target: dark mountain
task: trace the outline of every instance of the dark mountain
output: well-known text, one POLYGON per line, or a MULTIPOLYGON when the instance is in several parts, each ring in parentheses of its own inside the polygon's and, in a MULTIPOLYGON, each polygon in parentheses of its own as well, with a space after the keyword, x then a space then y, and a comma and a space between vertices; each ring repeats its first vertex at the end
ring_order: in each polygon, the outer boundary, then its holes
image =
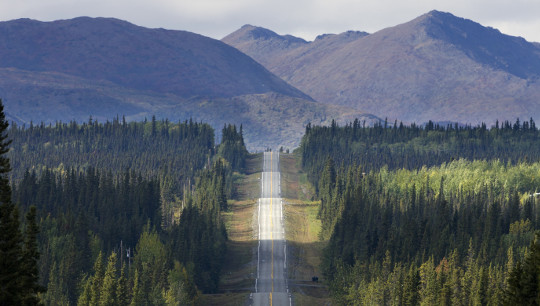
POLYGON ((339 118, 362 113, 348 109, 316 105, 310 97, 279 78, 248 56, 220 41, 189 32, 144 28, 117 19, 81 17, 69 20, 42 22, 26 19, 0 22, 0 96, 4 101, 10 119, 18 123, 66 121, 72 120, 85 121, 91 116, 95 119, 104 120, 123 115, 128 119, 139 120, 155 115, 159 118, 167 118, 174 121, 187 119, 204 120, 220 130, 224 123, 243 123, 248 145, 252 149, 281 145, 295 146, 298 142, 308 121, 327 123, 332 117, 339 118), (283 124, 274 124, 261 114, 275 116, 274 120, 283 124), (273 107, 286 103, 287 111, 273 107), (266 113, 256 107, 267 108, 266 113), (266 142, 266 137, 271 138, 273 142, 266 142), (259 105, 263 101, 269 105, 259 105))
POLYGON ((497 119, 514 120, 518 117, 540 119, 540 49, 537 44, 527 42, 522 38, 505 35, 496 30, 447 13, 433 11, 409 22, 368 35, 364 33, 348 32, 337 35, 325 35, 314 41, 288 48, 268 48, 276 45, 268 42, 277 41, 276 37, 252 39, 249 44, 249 32, 244 28, 222 39, 260 62, 271 71, 320 102, 353 107, 383 117, 395 118, 406 121, 425 122, 429 120, 474 123, 484 122, 493 123, 497 119))

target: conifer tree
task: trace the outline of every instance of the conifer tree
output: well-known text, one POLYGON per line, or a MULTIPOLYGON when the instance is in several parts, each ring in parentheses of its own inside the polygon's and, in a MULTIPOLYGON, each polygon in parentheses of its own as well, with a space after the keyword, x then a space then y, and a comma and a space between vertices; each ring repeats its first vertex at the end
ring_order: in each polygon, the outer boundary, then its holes
POLYGON ((2 101, 0 99, 0 305, 20 305, 24 294, 20 277, 22 274, 21 268, 22 264, 22 245, 23 241, 20 228, 18 208, 11 202, 11 190, 8 175, 11 169, 9 159, 5 156, 9 149, 9 144, 12 142, 8 140, 7 132, 8 124, 5 117, 2 101))
POLYGON ((92 277, 90 277, 84 276, 81 282, 82 291, 79 297, 78 296, 77 305, 80 306, 88 306, 90 302, 91 297, 90 296, 92 281, 92 277))
POLYGON ((114 252, 112 252, 108 259, 108 263, 104 274, 103 279, 100 296, 100 300, 99 304, 109 306, 116 305, 116 294, 117 280, 116 274, 117 254, 114 252))
POLYGON ((21 281, 20 283, 22 256, 22 238, 19 227, 19 222, 18 209, 11 203, 2 202, 0 205, 0 305, 15 305, 20 304, 21 300, 21 281))
POLYGON ((102 286, 103 276, 104 271, 103 270, 103 255, 101 250, 95 262, 94 267, 94 276, 92 277, 90 295, 90 305, 98 305, 100 298, 102 286))
POLYGON ((516 264, 510 274, 507 280, 507 289, 505 290, 504 301, 504 305, 523 305, 524 301, 523 296, 523 289, 520 281, 523 273, 523 271, 520 260, 516 264))
POLYGON ((130 303, 128 290, 127 285, 127 281, 125 273, 126 268, 125 263, 123 263, 121 269, 120 276, 117 282, 116 293, 116 301, 118 306, 126 306, 130 303))
POLYGON ((144 300, 143 286, 141 284, 141 278, 139 275, 139 269, 135 268, 132 291, 132 297, 130 305, 135 306, 142 305, 144 300))
POLYGON ((409 306, 418 305, 420 298, 419 296, 420 276, 417 268, 411 265, 411 266, 406 276, 405 280, 403 298, 403 305, 409 306))
POLYGON ((538 233, 535 238, 531 243, 529 250, 525 259, 522 266, 523 270, 522 276, 520 280, 521 284, 523 298, 525 303, 529 305, 538 305, 540 295, 539 286, 540 262, 540 233, 538 233))
POLYGON ((39 254, 37 242, 37 236, 39 232, 39 229, 36 223, 36 207, 32 206, 26 216, 27 224, 26 222, 25 240, 22 261, 22 271, 21 280, 24 291, 23 294, 23 304, 28 305, 35 305, 39 303, 39 300, 37 296, 38 293, 45 290, 39 285, 39 273, 38 266, 39 254))

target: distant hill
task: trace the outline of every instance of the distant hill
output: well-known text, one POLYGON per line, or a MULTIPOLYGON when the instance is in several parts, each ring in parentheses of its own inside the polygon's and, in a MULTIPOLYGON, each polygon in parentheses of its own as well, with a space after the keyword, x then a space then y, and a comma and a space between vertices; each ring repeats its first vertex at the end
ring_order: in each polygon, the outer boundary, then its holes
POLYGON ((0 37, 3 42, 0 46, 0 67, 43 72, 58 72, 91 80, 106 80, 122 86, 144 90, 173 93, 183 97, 203 96, 216 97, 230 97, 243 94, 255 94, 273 91, 309 100, 308 96, 284 82, 242 53, 216 40, 189 32, 143 28, 117 19, 81 17, 76 19, 45 22, 23 19, 0 23, 0 37))
POLYGON ((320 36, 312 42, 303 42, 297 39, 275 35, 253 35, 254 32, 272 32, 260 28, 245 26, 222 40, 249 55, 286 81, 308 94, 319 102, 356 108, 380 116, 421 123, 430 120, 469 123, 494 123, 497 118, 501 120, 532 117, 540 122, 540 45, 523 39, 502 34, 497 30, 447 13, 432 11, 409 22, 371 34, 356 32, 320 36))
POLYGON ((248 56, 220 41, 189 32, 143 28, 118 19, 81 17, 75 19, 44 22, 26 19, 0 22, 0 97, 4 101, 9 118, 17 123, 67 121, 72 120, 87 121, 91 115, 95 119, 104 120, 123 115, 132 120, 150 119, 151 115, 176 121, 189 119, 204 120, 220 130, 224 123, 243 123, 248 145, 251 149, 282 145, 297 146, 306 122, 325 122, 327 116, 349 118, 351 113, 362 116, 361 112, 343 108, 314 105, 312 98, 285 82, 248 56), (259 117, 255 107, 267 109, 265 116, 272 114, 279 125, 271 123, 268 118, 259 117), (287 101, 287 111, 273 107, 287 101), (267 137, 274 142, 266 142, 267 137))

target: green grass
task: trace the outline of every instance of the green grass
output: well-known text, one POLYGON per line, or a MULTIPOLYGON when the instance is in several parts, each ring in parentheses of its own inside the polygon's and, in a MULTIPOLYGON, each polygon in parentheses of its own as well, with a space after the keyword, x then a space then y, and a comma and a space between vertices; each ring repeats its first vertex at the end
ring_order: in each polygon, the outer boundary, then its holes
POLYGON ((220 289, 218 294, 209 294, 203 296, 202 305, 245 305, 249 300, 249 296, 252 291, 255 282, 256 268, 256 263, 254 263, 254 249, 256 248, 257 242, 254 237, 253 225, 254 221, 254 210, 256 206, 257 199, 260 195, 260 173, 262 165, 262 154, 248 156, 245 174, 234 174, 234 183, 237 191, 236 198, 228 200, 228 210, 222 213, 229 239, 227 243, 227 252, 220 282, 220 289))
MULTIPOLYGON (((317 275, 322 280, 319 268, 322 250, 327 243, 319 240, 319 233, 321 229, 321 223, 317 218, 319 202, 307 200, 312 198, 314 188, 310 186, 305 177, 299 170, 297 156, 293 154, 281 154, 281 162, 282 192, 284 199, 285 229, 286 233, 288 253, 288 272, 289 284, 294 297, 294 305, 330 305, 328 290, 323 283, 315 284, 311 282, 311 277, 317 275)), ((219 294, 203 295, 203 305, 244 305, 249 302, 249 295, 252 291, 254 285, 256 272, 256 236, 253 228, 255 223, 254 212, 260 192, 260 182, 263 154, 256 154, 249 157, 246 167, 246 174, 239 175, 235 178, 237 190, 237 199, 229 200, 229 210, 223 214, 229 237, 226 261, 221 281, 219 294)))
POLYGON ((282 194, 284 198, 285 230, 288 249, 290 256, 288 267, 289 284, 294 296, 295 305, 328 305, 330 300, 328 291, 324 284, 311 282, 312 276, 318 276, 322 281, 321 272, 319 267, 323 249, 327 242, 318 240, 321 229, 321 222, 317 218, 320 202, 311 200, 314 194, 314 189, 309 183, 305 174, 300 171, 299 154, 282 154, 280 159, 282 184, 282 194))

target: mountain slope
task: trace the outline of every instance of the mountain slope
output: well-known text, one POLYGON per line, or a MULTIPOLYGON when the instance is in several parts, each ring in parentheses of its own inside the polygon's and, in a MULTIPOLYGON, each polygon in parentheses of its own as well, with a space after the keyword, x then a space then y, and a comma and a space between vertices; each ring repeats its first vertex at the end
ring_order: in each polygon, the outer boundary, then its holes
POLYGON ((408 121, 424 122, 428 120, 445 121, 456 121, 466 123, 493 122, 497 119, 515 120, 515 117, 540 119, 540 52, 538 45, 530 43, 521 38, 507 36, 494 29, 484 27, 469 20, 459 18, 447 13, 433 11, 409 22, 368 35, 358 35, 345 39, 347 33, 330 36, 332 43, 323 45, 320 39, 292 49, 285 50, 276 48, 271 52, 266 51, 266 57, 263 61, 254 47, 265 45, 260 39, 238 44, 239 36, 231 35, 222 39, 262 63, 271 71, 320 102, 354 107, 381 117, 388 117, 408 121))
POLYGON ((192 119, 197 121, 202 120, 211 124, 219 131, 225 123, 243 124, 247 144, 251 150, 284 145, 292 148, 298 144, 307 122, 328 123, 334 118, 342 120, 364 115, 359 111, 314 103, 310 97, 285 82, 248 56, 222 42, 189 32, 143 28, 117 19, 81 17, 69 20, 46 22, 23 19, 0 23, 0 97, 4 101, 9 119, 19 124, 76 120, 87 121, 90 117, 101 121, 124 115, 129 120, 142 120, 154 116, 174 121, 192 119), (274 116, 273 122, 263 116, 274 116))
POLYGON ((218 133, 225 124, 243 124, 246 143, 250 150, 262 150, 268 147, 278 148, 282 146, 293 149, 298 146, 306 124, 329 125, 333 118, 342 124, 358 118, 371 124, 381 119, 374 116, 341 106, 326 105, 277 93, 251 94, 237 96, 230 98, 195 98, 187 99, 171 94, 158 94, 119 86, 106 81, 90 81, 59 73, 45 72, 32 72, 8 68, 0 68, 0 96, 4 97, 9 111, 8 118, 18 124, 61 121, 74 120, 81 122, 88 121, 89 117, 102 121, 124 115, 128 121, 149 119, 154 115, 158 118, 167 118, 173 121, 183 121, 189 119, 210 123, 218 133))
POLYGON ((161 92, 169 92, 185 97, 199 96, 228 97, 243 94, 263 93, 272 91, 308 99, 310 98, 284 82, 242 53, 218 41, 190 32, 143 28, 118 19, 80 17, 75 19, 46 22, 23 19, 0 23, 0 37, 3 42, 0 46, 0 67, 21 69, 31 71, 53 71, 93 80, 107 80, 122 86, 161 92))

